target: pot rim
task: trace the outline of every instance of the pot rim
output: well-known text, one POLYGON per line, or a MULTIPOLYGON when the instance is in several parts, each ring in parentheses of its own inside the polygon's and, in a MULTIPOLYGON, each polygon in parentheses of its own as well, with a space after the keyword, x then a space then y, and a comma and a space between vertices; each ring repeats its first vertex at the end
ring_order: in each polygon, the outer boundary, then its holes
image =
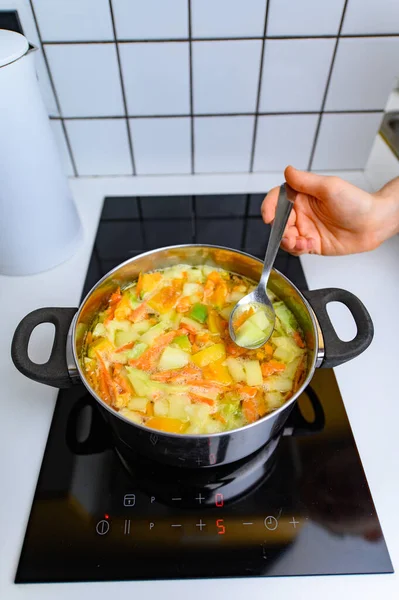
MULTIPOLYGON (((95 290, 116 271, 140 258, 154 254, 164 250, 172 250, 184 248, 208 248, 225 250, 248 257, 263 265, 262 260, 248 253, 236 249, 218 245, 206 244, 181 244, 170 246, 166 246, 145 252, 126 260, 109 271, 91 288, 82 301, 72 322, 67 344, 71 343, 72 354, 79 377, 89 392, 101 406, 113 416, 120 419, 127 424, 138 428, 150 435, 170 437, 183 440, 188 439, 192 440, 199 439, 219 438, 229 434, 247 431, 270 419, 274 418, 293 405, 312 379, 317 363, 319 351, 319 328, 315 314, 310 305, 299 289, 283 274, 275 268, 271 269, 290 284, 300 296, 310 316, 314 330, 315 346, 312 363, 307 377, 294 395, 278 409, 268 414, 256 421, 239 428, 210 434, 190 434, 168 433, 153 429, 137 423, 133 422, 105 403, 89 385, 81 368, 79 359, 76 354, 76 347, 75 340, 77 324, 84 305, 95 290)), ((67 355, 69 354, 67 346, 67 355)))

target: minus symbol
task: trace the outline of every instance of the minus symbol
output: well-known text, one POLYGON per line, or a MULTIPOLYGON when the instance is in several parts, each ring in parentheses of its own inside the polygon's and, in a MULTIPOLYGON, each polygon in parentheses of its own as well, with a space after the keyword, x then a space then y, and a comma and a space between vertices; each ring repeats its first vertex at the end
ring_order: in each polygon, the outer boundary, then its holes
POLYGON ((183 525, 179 524, 171 524, 171 527, 180 527, 183 525))
POLYGON ((253 522, 243 522, 243 525, 253 525, 253 522))
POLYGON ((179 497, 174 497, 176 498, 172 498, 172 501, 179 501, 183 498, 179 497))

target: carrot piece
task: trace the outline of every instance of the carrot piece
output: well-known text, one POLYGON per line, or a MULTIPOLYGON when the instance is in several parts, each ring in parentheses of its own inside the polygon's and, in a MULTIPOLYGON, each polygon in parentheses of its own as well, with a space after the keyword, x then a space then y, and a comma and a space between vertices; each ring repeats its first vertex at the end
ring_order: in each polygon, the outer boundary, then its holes
POLYGON ((136 323, 145 319, 148 313, 148 309, 147 304, 143 302, 135 309, 131 312, 128 318, 134 323, 136 323))
POLYGON ((163 351, 171 342, 177 334, 177 331, 172 331, 167 333, 166 333, 159 336, 155 339, 153 345, 149 348, 137 359, 131 359, 129 362, 130 365, 145 371, 149 371, 155 368, 155 363, 156 361, 163 351))
POLYGON ((100 389, 102 398, 108 405, 112 405, 115 398, 115 392, 112 379, 109 372, 107 367, 100 353, 96 352, 97 359, 100 373, 100 389))
POLYGON ((226 424, 226 419, 219 413, 215 413, 212 415, 214 419, 222 423, 222 424, 226 424))
POLYGON ((228 356, 232 356, 235 357, 240 356, 246 354, 247 350, 235 344, 231 339, 227 339, 226 342, 226 352, 228 356))
POLYGON ((255 387, 250 386, 246 385, 237 385, 237 389, 244 397, 251 398, 255 398, 256 395, 258 391, 259 390, 255 387))
POLYGON ((305 348, 305 344, 299 332, 295 331, 293 335, 295 341, 297 345, 301 348, 305 348))
POLYGON ((90 343, 93 341, 93 337, 92 332, 89 331, 86 336, 86 345, 92 344, 90 343))
POLYGON ((193 402, 196 403, 204 403, 210 405, 208 406, 212 406, 214 405, 214 401, 211 399, 204 397, 192 392, 191 391, 188 395, 193 402))
POLYGON ((109 301, 109 306, 106 312, 106 317, 104 321, 105 325, 106 324, 114 318, 114 315, 116 307, 119 301, 121 300, 122 296, 120 288, 119 288, 112 294, 111 295, 109 301))
POLYGON ((256 312, 254 310, 251 306, 248 310, 244 310, 234 321, 234 328, 237 329, 251 316, 256 312))
POLYGON ((269 361, 261 364, 261 369, 263 377, 267 377, 277 372, 281 372, 285 370, 286 369, 286 365, 276 360, 271 360, 269 361))
POLYGON ((188 365, 180 369, 176 369, 155 373, 151 377, 154 381, 180 383, 184 384, 188 377, 191 380, 196 379, 200 379, 202 376, 201 371, 197 368, 188 365))
POLYGON ((129 349, 133 348, 133 347, 135 343, 136 342, 132 341, 120 347, 115 349, 115 353, 119 353, 129 349))
POLYGON ((245 417, 249 423, 255 422, 258 418, 258 407, 255 398, 246 398, 243 400, 242 407, 245 417))
POLYGON ((188 312, 190 308, 191 304, 190 298, 187 296, 180 298, 176 305, 176 310, 179 314, 180 313, 188 312))
POLYGON ((154 415, 154 405, 151 401, 147 403, 146 411, 146 415, 149 417, 153 417, 154 415))

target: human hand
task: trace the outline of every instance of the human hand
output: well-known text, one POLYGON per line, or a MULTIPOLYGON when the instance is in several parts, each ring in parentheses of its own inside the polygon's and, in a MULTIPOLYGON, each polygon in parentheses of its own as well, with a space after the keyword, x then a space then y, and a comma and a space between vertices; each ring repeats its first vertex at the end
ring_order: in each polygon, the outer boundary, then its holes
MULTIPOLYGON (((283 237, 282 248, 295 255, 310 253, 325 255, 342 255, 367 251, 375 248, 395 231, 389 233, 390 225, 394 214, 398 225, 398 202, 393 203, 384 192, 384 188, 376 194, 368 193, 337 177, 326 176, 297 170, 290 166, 285 169, 286 182, 298 193, 283 237)), ((277 186, 271 190, 264 199, 261 210, 264 223, 271 223, 274 219, 279 190, 277 186)))

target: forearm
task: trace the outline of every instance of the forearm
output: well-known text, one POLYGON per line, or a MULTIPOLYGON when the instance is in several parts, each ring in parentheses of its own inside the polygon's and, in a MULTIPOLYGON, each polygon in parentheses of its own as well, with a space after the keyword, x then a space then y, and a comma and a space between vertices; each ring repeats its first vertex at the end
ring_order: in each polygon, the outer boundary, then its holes
POLYGON ((373 195, 375 202, 375 218, 380 238, 380 242, 382 242, 394 235, 399 233, 399 177, 389 182, 373 195))

